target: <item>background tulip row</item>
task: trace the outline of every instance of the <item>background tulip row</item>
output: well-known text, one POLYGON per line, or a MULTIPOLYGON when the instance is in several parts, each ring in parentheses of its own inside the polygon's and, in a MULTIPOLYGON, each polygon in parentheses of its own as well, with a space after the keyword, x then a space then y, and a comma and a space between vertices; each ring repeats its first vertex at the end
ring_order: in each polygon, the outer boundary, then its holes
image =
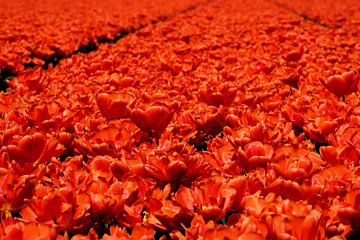
POLYGON ((128 1, 124 0, 119 1, 101 0, 88 1, 54 0, 47 1, 43 0, 34 2, 30 0, 13 1, 1 0, 0 5, 1 23, 0 34, 0 69, 15 74, 27 67, 38 66, 46 67, 50 63, 55 62, 60 58, 66 57, 78 51, 88 51, 97 48, 98 42, 112 42, 123 35, 155 22, 160 21, 205 1, 201 0, 190 1, 186 0, 180 1, 176 0, 172 1, 160 0, 149 1, 141 0, 128 1))
POLYGON ((360 15, 359 8, 360 10, 360 4, 358 1, 346 0, 340 2, 336 2, 331 0, 321 0, 301 2, 293 0, 288 1, 282 0, 274 0, 274 3, 282 7, 284 7, 303 17, 307 20, 313 21, 318 24, 331 28, 340 28, 345 29, 353 34, 357 35, 359 31, 360 15))
POLYGON ((47 69, 35 68, 22 72, 8 82, 10 90, 0 95, 0 191, 1 235, 6 239, 244 239, 250 240, 265 239, 345 239, 360 230, 360 186, 359 149, 360 114, 358 90, 360 66, 358 36, 341 28, 334 29, 305 20, 282 6, 263 0, 215 0, 156 24, 145 27, 111 45, 105 44, 89 54, 76 54, 63 60, 54 68, 47 69))

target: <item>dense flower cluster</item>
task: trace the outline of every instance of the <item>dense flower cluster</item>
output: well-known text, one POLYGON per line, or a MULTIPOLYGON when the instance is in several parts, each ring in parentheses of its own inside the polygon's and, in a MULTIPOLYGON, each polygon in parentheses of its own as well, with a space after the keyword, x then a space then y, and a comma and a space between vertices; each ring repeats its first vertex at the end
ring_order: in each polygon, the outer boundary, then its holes
POLYGON ((114 39, 123 33, 128 33, 141 27, 176 14, 205 1, 201 0, 175 0, 171 1, 163 0, 137 0, 127 1, 97 0, 93 1, 51 0, 34 1, 28 0, 14 1, 0 0, 1 23, 0 34, 0 69, 16 73, 23 70, 27 66, 38 65, 42 66, 46 62, 67 56, 85 46, 95 47, 100 42, 114 39))
POLYGON ((281 239, 295 240, 326 239, 339 240, 360 229, 360 100, 358 93, 360 62, 358 36, 336 29, 326 28, 300 18, 285 9, 265 0, 216 0, 179 15, 167 21, 145 27, 113 45, 101 45, 98 50, 87 54, 76 54, 50 69, 31 69, 8 81, 10 91, 0 95, 0 234, 6 239, 188 239, 238 239, 242 240, 281 239), (354 45, 342 44, 351 41, 354 45))
POLYGON ((288 0, 274 0, 274 3, 293 11, 308 20, 314 21, 318 24, 321 24, 327 27, 336 28, 340 28, 345 29, 350 32, 356 34, 360 31, 360 14, 359 10, 360 8, 360 4, 358 1, 346 0, 339 1, 325 0, 304 1, 288 0))

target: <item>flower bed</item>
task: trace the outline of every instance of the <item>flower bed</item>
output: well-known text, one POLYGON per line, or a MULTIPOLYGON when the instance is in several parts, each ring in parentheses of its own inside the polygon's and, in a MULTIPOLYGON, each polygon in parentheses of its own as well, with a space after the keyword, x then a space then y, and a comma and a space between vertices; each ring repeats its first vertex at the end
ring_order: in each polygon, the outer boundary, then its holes
POLYGON ((359 32, 360 14, 359 10, 360 8, 360 3, 356 1, 346 0, 338 2, 330 0, 326 0, 304 1, 304 2, 293 0, 288 1, 280 0, 275 0, 274 3, 293 11, 308 20, 314 21, 318 24, 331 28, 339 28, 346 29, 346 31, 356 34, 359 32))
POLYGON ((112 45, 101 45, 98 50, 87 54, 77 54, 60 62, 55 68, 29 70, 8 81, 10 92, 0 94, 0 157, 1 221, 0 234, 10 239, 48 238, 53 239, 211 239, 342 239, 360 230, 359 107, 358 91, 360 64, 358 53, 342 43, 356 41, 356 36, 320 26, 302 19, 268 1, 258 0, 217 0, 155 25, 146 27, 112 45))

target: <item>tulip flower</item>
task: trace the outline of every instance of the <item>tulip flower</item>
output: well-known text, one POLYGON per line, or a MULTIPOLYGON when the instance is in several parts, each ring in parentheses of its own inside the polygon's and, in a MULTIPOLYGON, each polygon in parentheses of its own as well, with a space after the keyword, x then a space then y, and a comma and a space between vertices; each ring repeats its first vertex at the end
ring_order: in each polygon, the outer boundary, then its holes
POLYGON ((18 211, 26 205, 26 201, 33 197, 34 192, 36 184, 35 176, 28 176, 24 175, 15 181, 14 177, 16 177, 6 173, 3 184, 6 184, 1 187, 4 195, 0 199, 1 212, 1 216, 6 218, 10 216, 12 211, 18 211))
POLYGON ((171 121, 176 110, 179 106, 179 102, 174 102, 168 105, 151 105, 144 109, 139 108, 131 109, 127 108, 130 113, 130 118, 142 131, 155 134, 155 136, 159 136, 163 133, 170 122, 171 121))
POLYGON ((331 121, 324 118, 318 118, 320 117, 316 118, 314 122, 309 123, 304 126, 303 129, 307 136, 312 140, 316 142, 322 143, 326 143, 327 142, 327 138, 330 134, 334 134, 337 129, 339 125, 338 121, 334 120, 331 121))
POLYGON ((300 60, 304 52, 304 47, 303 45, 297 49, 290 51, 286 54, 284 58, 285 58, 285 60, 289 62, 298 61, 300 60))
POLYGON ((340 97, 351 94, 352 92, 356 92, 358 88, 359 74, 358 72, 354 71, 349 71, 339 75, 334 75, 329 77, 325 83, 325 81, 321 79, 321 82, 325 88, 335 95, 339 97, 340 97))
POLYGON ((206 220, 212 220, 216 221, 220 219, 225 216, 226 212, 230 209, 236 197, 236 189, 228 184, 223 184, 219 179, 215 179, 193 189, 182 187, 178 190, 174 197, 174 200, 184 207, 193 212, 197 206, 196 212, 202 216, 206 220))
MULTIPOLYGON (((336 28, 330 29, 307 23, 270 1, 220 1, 198 5, 207 0, 89 1, 84 9, 83 1, 63 1, 49 0, 49 4, 33 9, 36 23, 23 1, 3 1, 0 41, 0 88, 10 87, 0 94, 0 239, 20 240, 35 239, 106 239, 168 239, 309 240, 342 239, 355 237, 360 228, 360 99, 357 93, 359 82, 359 38, 354 1, 337 1, 338 13, 334 15, 333 4, 322 4, 336 0, 308 1, 287 0, 285 7, 336 28), (117 41, 127 34, 125 41, 117 41)), ((285 0, 276 0, 281 5, 285 0)))
POLYGON ((61 155, 64 150, 57 140, 53 139, 48 140, 40 133, 33 133, 35 134, 23 136, 17 145, 9 145, 2 148, 2 151, 7 152, 11 160, 15 160, 15 167, 21 171, 28 172, 34 166, 45 162, 49 160, 54 156, 56 157, 61 155))
POLYGON ((353 190, 348 193, 345 200, 348 205, 349 203, 349 206, 344 206, 343 208, 339 209, 338 214, 340 218, 343 222, 349 222, 354 230, 356 231, 360 230, 360 190, 356 189, 358 190, 353 190))
POLYGON ((357 163, 359 159, 358 153, 357 152, 354 146, 349 145, 349 146, 336 147, 330 146, 324 146, 320 147, 320 152, 322 159, 326 161, 331 164, 337 165, 339 164, 343 164, 347 165, 351 163, 357 163))
POLYGON ((162 225, 165 230, 174 229, 182 229, 182 226, 186 226, 190 224, 193 217, 193 212, 185 208, 179 206, 172 201, 168 200, 163 200, 159 202, 159 203, 161 207, 157 210, 153 211, 153 215, 160 221, 162 225))
POLYGON ((5 232, 6 230, 6 239, 15 240, 15 239, 20 240, 24 240, 28 238, 33 239, 56 239, 57 235, 56 230, 45 224, 29 223, 18 222, 6 227, 5 232))
POLYGON ((199 154, 193 154, 193 156, 187 157, 183 155, 175 154, 169 155, 171 154, 157 157, 153 156, 148 156, 145 163, 144 167, 147 173, 152 177, 160 181, 176 183, 188 184, 195 179, 200 176, 206 176, 207 174, 201 171, 211 171, 211 166, 207 160, 199 154))
POLYGON ((208 86, 203 88, 200 88, 199 93, 199 99, 204 102, 210 105, 218 107, 221 105, 226 106, 230 105, 234 100, 236 96, 237 92, 237 89, 228 85, 223 83, 218 86, 209 88, 208 86))
POLYGON ((320 169, 322 162, 319 155, 315 153, 310 152, 307 157, 303 156, 296 158, 287 158, 278 162, 273 164, 275 172, 279 175, 286 179, 292 180, 293 181, 297 181, 301 182, 310 177, 320 169))
POLYGON ((274 152, 274 151, 272 146, 267 144, 262 144, 261 142, 255 141, 245 145, 244 150, 240 147, 237 151, 236 155, 240 165, 247 169, 254 169, 254 168, 263 166, 270 162, 273 156, 274 152))
POLYGON ((222 128, 225 126, 225 122, 223 114, 218 112, 219 113, 202 115, 201 114, 200 119, 199 118, 196 122, 197 125, 200 130, 203 131, 208 134, 214 136, 221 132, 222 128))
POLYGON ((100 110, 103 115, 104 116, 109 119, 114 119, 123 118, 127 116, 128 114, 126 107, 129 104, 134 100, 134 96, 131 94, 117 94, 99 93, 96 97, 96 101, 98 106, 100 110))
POLYGON ((259 72, 264 72, 265 74, 269 74, 273 71, 275 67, 274 64, 271 63, 267 61, 261 60, 256 63, 255 68, 254 70, 256 74, 261 73, 259 72))

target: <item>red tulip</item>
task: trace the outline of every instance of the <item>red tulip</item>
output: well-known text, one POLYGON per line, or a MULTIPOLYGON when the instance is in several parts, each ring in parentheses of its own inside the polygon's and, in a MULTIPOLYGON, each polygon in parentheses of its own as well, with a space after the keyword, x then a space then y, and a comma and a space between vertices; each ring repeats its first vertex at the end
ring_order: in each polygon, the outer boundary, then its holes
POLYGON ((343 164, 347 165, 351 163, 357 163, 359 159, 359 157, 357 151, 355 147, 351 145, 347 145, 349 146, 336 147, 330 146, 324 146, 320 147, 320 153, 323 160, 328 162, 328 163, 337 165, 338 164, 343 164))
POLYGON ((46 145, 46 139, 43 135, 39 133, 36 133, 30 136, 28 135, 23 137, 19 143, 19 146, 10 145, 6 147, 6 149, 9 154, 11 159, 15 159, 18 163, 24 164, 28 162, 33 163, 39 159, 43 153, 45 149, 46 145))
POLYGON ((201 110, 208 110, 199 114, 199 118, 195 121, 197 128, 202 131, 209 135, 214 136, 220 133, 225 125, 225 118, 226 114, 225 112, 225 108, 222 107, 216 108, 212 106, 201 110))
POLYGON ((255 141, 250 143, 246 144, 244 150, 240 147, 237 152, 236 156, 237 156, 240 162, 240 165, 246 168, 247 169, 253 169, 259 167, 264 166, 271 161, 272 157, 273 157, 274 151, 272 146, 267 144, 262 144, 261 142, 255 141))
POLYGON ((244 233, 242 234, 236 239, 241 240, 263 240, 265 239, 262 235, 254 233, 244 233))
POLYGON ((15 180, 13 175, 9 173, 5 174, 7 175, 2 176, 3 180, 2 184, 5 184, 1 188, 4 196, 0 197, 0 208, 2 212, 1 215, 6 217, 11 216, 11 211, 17 211, 24 207, 29 199, 31 199, 33 196, 36 184, 35 176, 30 176, 24 175, 19 178, 15 180))
POLYGON ((172 119, 176 109, 180 103, 174 102, 167 106, 163 105, 159 105, 151 106, 145 109, 145 110, 138 108, 130 110, 130 118, 142 131, 151 133, 152 132, 159 135, 164 132, 166 128, 172 119))
POLYGON ((99 108, 104 117, 111 119, 115 119, 122 118, 126 117, 128 114, 126 107, 129 104, 134 100, 134 96, 130 94, 113 94, 111 95, 107 93, 99 93, 96 97, 96 101, 99 108))
POLYGON ((275 67, 275 65, 270 62, 262 60, 261 60, 257 62, 255 66, 255 73, 259 74, 257 73, 264 72, 266 74, 270 74, 273 70, 275 67))
POLYGON ((199 89, 199 100, 200 100, 206 103, 206 104, 218 107, 221 105, 226 106, 230 105, 234 100, 236 96, 237 92, 237 90, 235 87, 231 87, 227 84, 222 83, 218 86, 210 88, 207 86, 199 89))
POLYGON ((301 58, 304 52, 304 48, 302 45, 301 47, 297 48, 299 49, 293 50, 289 52, 285 55, 285 60, 289 62, 295 61, 299 61, 301 58))
POLYGON ((358 210, 356 210, 352 207, 346 207, 339 209, 338 212, 339 217, 343 223, 347 224, 351 224, 352 229, 356 231, 360 230, 360 211, 358 210))
POLYGON ((36 165, 44 162, 50 160, 54 156, 56 157, 61 155, 63 151, 63 147, 59 144, 57 140, 53 139, 48 140, 40 133, 35 133, 32 135, 27 135, 23 137, 19 142, 18 146, 14 145, 9 145, 1 149, 8 153, 11 160, 14 160, 16 164, 20 165, 20 170, 29 171, 29 169, 36 165))
POLYGON ((282 160, 278 162, 273 164, 275 172, 279 175, 286 179, 302 182, 306 179, 310 177, 320 169, 322 162, 319 155, 315 153, 309 152, 307 156, 303 156, 291 158, 289 157, 282 160))
POLYGON ((57 238, 57 234, 55 229, 50 226, 43 224, 18 222, 6 227, 5 232, 6 230, 6 239, 11 240, 16 240, 35 239, 55 239, 57 238))
POLYGON ((319 193, 321 189, 315 186, 308 186, 304 184, 299 184, 295 182, 289 180, 285 180, 283 186, 283 191, 282 195, 287 198, 294 201, 305 200, 307 200, 314 195, 319 193))
POLYGON ((322 189, 323 195, 327 195, 332 196, 342 195, 345 193, 345 189, 342 187, 347 184, 351 181, 352 175, 348 168, 346 166, 342 165, 335 165, 324 169, 324 170, 319 173, 312 176, 312 185, 314 186, 319 185, 322 189))
POLYGON ((123 78, 120 74, 116 73, 111 74, 111 75, 109 80, 110 84, 117 86, 119 89, 123 89, 129 87, 135 87, 140 82, 132 77, 128 76, 123 76, 123 78))
POLYGON ((220 177, 219 179, 214 179, 195 188, 191 190, 187 188, 180 188, 174 197, 175 201, 185 208, 191 211, 195 211, 195 206, 199 206, 196 211, 206 220, 212 220, 216 221, 220 219, 225 216, 226 212, 230 209, 236 197, 236 190, 234 187, 222 182, 220 177))
POLYGON ((240 204, 243 210, 244 209, 245 210, 247 214, 253 216, 257 217, 261 217, 262 214, 266 207, 266 203, 265 200, 256 195, 249 195, 244 197, 243 197, 240 204))
POLYGON ((291 74, 282 79, 281 80, 283 83, 295 88, 298 88, 298 85, 300 77, 298 74, 291 74))
MULTIPOLYGON (((92 228, 91 228, 86 235, 81 234, 77 234, 71 237, 71 239, 76 240, 95 240, 99 239, 99 237, 95 230, 92 228)), ((67 234, 64 235, 67 236, 67 234)))
POLYGON ((127 231, 117 226, 111 226, 110 229, 110 233, 108 234, 104 234, 103 238, 101 239, 106 240, 112 240, 125 239, 129 237, 127 231))
POLYGON ((116 177, 116 178, 120 180, 128 171, 129 173, 129 166, 127 166, 126 161, 112 161, 110 164, 109 169, 112 175, 116 177))
POLYGON ((145 226, 138 224, 137 223, 133 229, 130 240, 138 240, 138 239, 142 240, 145 239, 152 240, 156 239, 154 237, 155 232, 154 229, 149 226, 145 226))
POLYGON ((186 226, 190 224, 193 217, 193 211, 189 211, 185 208, 178 206, 175 202, 168 200, 164 199, 160 201, 159 202, 160 206, 158 210, 153 211, 152 214, 161 222, 161 226, 156 225, 156 227, 164 228, 164 230, 175 229, 182 229, 182 226, 186 226))
POLYGON ((325 88, 335 95, 339 97, 351 94, 352 92, 356 92, 358 88, 359 75, 358 72, 354 71, 349 71, 347 72, 346 72, 341 75, 334 75, 329 77, 325 83, 325 81, 321 79, 321 81, 325 88))
POLYGON ((145 169, 150 176, 158 180, 167 182, 188 183, 192 181, 196 178, 200 176, 204 176, 208 175, 202 171, 210 171, 211 166, 206 159, 199 154, 193 154, 193 156, 188 157, 190 156, 175 154, 168 155, 152 156, 147 157, 147 162, 144 166, 145 169))
POLYGON ((360 230, 360 191, 358 188, 357 190, 353 190, 348 193, 345 199, 346 204, 350 205, 343 208, 339 209, 338 214, 340 218, 343 222, 347 222, 351 224, 352 227, 355 231, 360 230))

